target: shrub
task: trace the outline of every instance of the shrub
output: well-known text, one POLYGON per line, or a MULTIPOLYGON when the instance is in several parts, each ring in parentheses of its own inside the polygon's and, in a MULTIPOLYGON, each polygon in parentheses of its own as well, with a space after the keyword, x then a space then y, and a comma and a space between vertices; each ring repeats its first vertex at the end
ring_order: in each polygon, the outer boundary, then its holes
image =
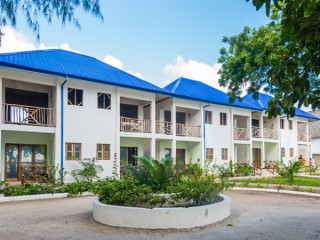
POLYGON ((280 176, 286 179, 289 183, 293 183, 295 173, 297 173, 301 168, 301 163, 300 161, 292 160, 290 161, 289 161, 288 165, 287 165, 282 162, 280 164, 279 172, 278 172, 280 176))
POLYGON ((100 179, 100 178, 97 173, 103 171, 103 167, 101 165, 97 165, 96 163, 96 159, 94 158, 85 158, 87 159, 77 160, 78 162, 82 167, 82 169, 78 169, 71 171, 71 175, 74 177, 77 182, 83 181, 84 180, 88 182, 92 182, 92 181, 100 179))
POLYGON ((144 157, 137 157, 138 162, 138 166, 125 165, 124 170, 124 177, 128 178, 132 178, 140 185, 144 184, 150 187, 155 190, 161 190, 165 189, 170 182, 174 182, 178 180, 183 176, 187 175, 192 176, 193 168, 189 167, 184 170, 180 171, 175 167, 171 158, 165 159, 160 160, 162 161, 153 160, 149 160, 144 157))

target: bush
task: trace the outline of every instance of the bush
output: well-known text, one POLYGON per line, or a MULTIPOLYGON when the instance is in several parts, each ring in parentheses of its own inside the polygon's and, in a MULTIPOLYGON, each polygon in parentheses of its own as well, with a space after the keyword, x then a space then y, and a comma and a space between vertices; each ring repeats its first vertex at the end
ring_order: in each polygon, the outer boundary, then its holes
POLYGON ((135 180, 127 178, 126 179, 116 180, 108 180, 104 181, 99 192, 99 199, 102 203, 111 205, 128 206, 134 207, 138 206, 145 207, 151 207, 157 204, 164 203, 165 200, 161 197, 154 194, 151 187, 144 184, 141 184, 135 180))
POLYGON ((137 157, 138 162, 138 166, 126 165, 124 167, 124 178, 133 178, 139 185, 143 184, 149 186, 154 190, 161 190, 165 189, 170 182, 174 182, 178 180, 183 176, 189 175, 191 177, 193 172, 193 168, 189 167, 181 171, 176 168, 173 163, 172 159, 168 158, 169 159, 162 159, 161 161, 153 160, 149 160, 144 157, 137 157))
POLYGON ((78 169, 71 171, 71 175, 74 177, 77 182, 83 181, 91 182, 95 180, 99 180, 100 178, 97 173, 103 171, 103 167, 101 165, 97 165, 96 163, 96 159, 94 158, 85 158, 87 159, 77 160, 80 165, 82 166, 82 169, 78 169))
POLYGON ((286 179, 289 183, 293 183, 295 173, 297 173, 301 168, 301 163, 300 161, 292 160, 290 161, 289 161, 288 165, 285 165, 282 161, 280 164, 279 172, 278 172, 280 176, 286 179))

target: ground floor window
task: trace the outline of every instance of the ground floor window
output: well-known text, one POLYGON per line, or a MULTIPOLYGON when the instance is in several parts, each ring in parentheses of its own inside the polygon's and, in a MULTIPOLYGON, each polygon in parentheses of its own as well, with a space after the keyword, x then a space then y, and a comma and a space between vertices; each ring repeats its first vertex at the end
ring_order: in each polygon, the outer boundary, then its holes
POLYGON ((228 149, 226 148, 222 148, 221 151, 221 159, 224 160, 228 160, 228 149))
POLYGON ((46 165, 47 147, 46 145, 41 145, 19 144, 6 144, 5 167, 5 181, 19 181, 21 178, 21 173, 24 171, 20 169, 29 168, 35 166, 40 166, 46 165))
POLYGON ((290 157, 294 157, 294 148, 290 148, 290 157))
POLYGON ((81 143, 66 143, 66 160, 76 160, 81 159, 81 143))
POLYGON ((285 157, 285 148, 281 148, 281 157, 285 157))
POLYGON ((130 164, 134 166, 137 166, 137 161, 135 157, 136 156, 138 156, 138 148, 136 147, 121 147, 120 150, 120 157, 121 165, 128 164, 130 164))
POLYGON ((206 160, 212 161, 213 159, 213 148, 206 148, 206 160))
POLYGON ((99 160, 110 160, 110 144, 97 144, 97 154, 96 159, 99 160))

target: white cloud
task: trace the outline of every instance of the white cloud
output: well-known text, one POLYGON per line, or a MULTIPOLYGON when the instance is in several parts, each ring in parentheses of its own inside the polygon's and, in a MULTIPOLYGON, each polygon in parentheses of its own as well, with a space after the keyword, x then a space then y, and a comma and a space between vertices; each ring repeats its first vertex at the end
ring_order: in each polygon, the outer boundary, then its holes
POLYGON ((125 69, 124 66, 123 62, 119 59, 111 55, 106 55, 102 61, 110 65, 127 72, 141 79, 145 79, 144 78, 142 74, 125 69))
MULTIPOLYGON (((218 82, 219 76, 218 72, 221 67, 221 64, 217 63, 210 65, 206 63, 198 61, 192 59, 184 60, 182 56, 178 55, 174 63, 165 65, 164 69, 164 73, 170 75, 170 77, 175 79, 181 77, 189 78, 195 80, 197 80, 223 91, 226 91, 226 88, 220 87, 218 82)), ((171 79, 170 81, 167 81, 163 84, 166 85, 173 80, 171 79)))
POLYGON ((70 47, 68 43, 63 43, 58 46, 46 46, 46 45, 42 43, 38 45, 38 46, 33 43, 28 36, 22 33, 17 31, 11 27, 7 26, 2 29, 5 34, 2 39, 2 43, 0 49, 0 53, 4 53, 21 51, 25 51, 48 49, 62 49, 79 53, 81 52, 79 50, 75 50, 70 47))
MULTIPOLYGON (((16 52, 21 51, 41 50, 48 49, 61 49, 79 53, 81 52, 70 47, 69 43, 63 43, 57 46, 47 45, 43 43, 38 45, 34 44, 26 34, 16 31, 13 27, 7 26, 2 29, 5 34, 2 39, 2 43, 0 49, 0 53, 16 52)), ((103 61, 113 66, 129 73, 139 78, 144 79, 142 74, 134 72, 130 70, 125 69, 123 62, 119 59, 110 55, 106 55, 103 61)))

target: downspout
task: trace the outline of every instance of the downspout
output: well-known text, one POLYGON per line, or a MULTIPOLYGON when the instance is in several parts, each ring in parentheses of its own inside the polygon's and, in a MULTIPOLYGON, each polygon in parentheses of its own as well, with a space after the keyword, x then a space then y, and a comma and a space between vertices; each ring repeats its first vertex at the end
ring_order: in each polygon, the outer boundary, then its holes
POLYGON ((68 76, 66 74, 65 80, 61 85, 61 182, 62 186, 64 184, 63 180, 64 168, 64 134, 64 101, 64 93, 63 88, 65 84, 66 84, 68 80, 68 76))
POLYGON ((204 106, 203 107, 203 137, 204 151, 204 155, 206 158, 206 141, 205 126, 205 108, 209 107, 211 105, 206 105, 204 106))

